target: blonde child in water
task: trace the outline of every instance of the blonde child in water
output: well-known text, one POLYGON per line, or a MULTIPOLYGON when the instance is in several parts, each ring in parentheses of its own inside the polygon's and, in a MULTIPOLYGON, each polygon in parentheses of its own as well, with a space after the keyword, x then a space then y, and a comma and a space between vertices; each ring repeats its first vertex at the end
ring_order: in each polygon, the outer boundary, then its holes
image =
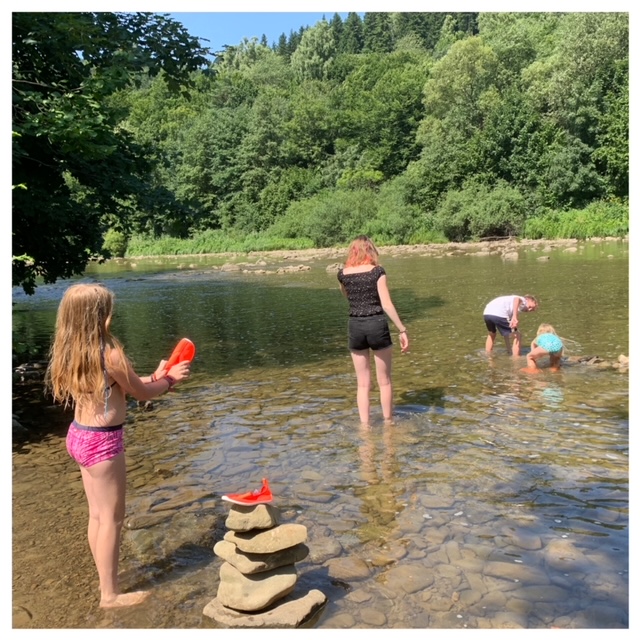
POLYGON ((564 347, 562 340, 557 334, 553 326, 547 323, 543 323, 539 325, 535 339, 531 342, 531 349, 527 356, 527 366, 525 370, 532 372, 536 372, 540 371, 537 360, 549 354, 550 362, 550 371, 556 371, 559 369, 564 347))
POLYGON ((152 376, 139 377, 133 369, 120 343, 110 332, 114 294, 102 284, 83 284, 70 286, 64 294, 59 306, 46 380, 47 387, 56 402, 74 406, 74 419, 69 428, 66 443, 69 454, 79 465, 89 510, 88 542, 98 573, 101 597, 100 606, 106 608, 130 606, 141 603, 149 595, 148 591, 121 592, 118 585, 118 569, 120 538, 125 512, 126 472, 124 450, 123 428, 126 417, 126 399, 127 393, 138 400, 146 401, 170 390, 173 386, 189 377, 189 363, 179 363, 165 373, 163 359, 152 376))

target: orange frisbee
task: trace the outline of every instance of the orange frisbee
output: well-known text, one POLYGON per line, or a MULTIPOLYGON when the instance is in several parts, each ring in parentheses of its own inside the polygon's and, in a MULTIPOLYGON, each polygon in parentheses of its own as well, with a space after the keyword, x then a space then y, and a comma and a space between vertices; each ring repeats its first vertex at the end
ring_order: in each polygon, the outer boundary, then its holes
POLYGON ((183 338, 178 342, 165 366, 165 371, 169 371, 174 365, 185 361, 189 362, 195 357, 195 346, 193 342, 187 338, 183 338))

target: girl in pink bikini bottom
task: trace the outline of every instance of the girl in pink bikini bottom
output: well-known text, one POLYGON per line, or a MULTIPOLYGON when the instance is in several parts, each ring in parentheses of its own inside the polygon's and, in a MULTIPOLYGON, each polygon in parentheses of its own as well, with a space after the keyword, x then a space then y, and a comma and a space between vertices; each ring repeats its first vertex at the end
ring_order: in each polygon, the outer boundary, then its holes
POLYGON ((105 460, 111 459, 124 451, 123 424, 119 425, 103 427, 92 427, 81 425, 74 420, 70 425, 66 440, 66 445, 69 455, 79 464, 84 467, 89 467, 105 460))

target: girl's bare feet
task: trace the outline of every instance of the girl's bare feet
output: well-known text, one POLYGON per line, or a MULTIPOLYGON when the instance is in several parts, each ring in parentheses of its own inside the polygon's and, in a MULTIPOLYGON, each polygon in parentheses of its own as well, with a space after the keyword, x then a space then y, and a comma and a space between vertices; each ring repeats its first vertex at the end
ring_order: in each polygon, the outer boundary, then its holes
POLYGON ((100 605, 101 608, 111 608, 131 606, 137 605, 143 602, 150 595, 150 591, 136 591, 134 592, 117 594, 113 599, 107 600, 101 600, 100 605))
POLYGON ((537 374, 541 373, 541 369, 537 367, 528 367, 530 366, 522 368, 519 371, 531 374, 537 374))

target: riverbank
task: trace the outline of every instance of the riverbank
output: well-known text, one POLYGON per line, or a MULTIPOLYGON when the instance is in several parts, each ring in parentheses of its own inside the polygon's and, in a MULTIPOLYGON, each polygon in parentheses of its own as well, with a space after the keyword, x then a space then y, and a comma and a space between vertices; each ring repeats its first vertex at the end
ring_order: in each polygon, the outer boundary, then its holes
MULTIPOLYGON (((384 255, 398 255, 421 254, 433 256, 449 256, 473 254, 486 255, 499 254, 504 255, 514 253, 521 249, 547 251, 556 248, 563 248, 573 251, 586 244, 601 244, 607 242, 629 242, 629 236, 622 238, 614 237, 594 238, 586 240, 568 239, 538 240, 509 238, 503 239, 489 239, 477 242, 454 242, 439 244, 427 244, 378 246, 379 254, 384 255)), ((268 258, 272 261, 313 260, 321 259, 344 258, 347 248, 343 247, 326 248, 214 253, 146 256, 127 256, 126 261, 137 260, 167 258, 209 257, 216 256, 221 258, 256 257, 268 258)))

